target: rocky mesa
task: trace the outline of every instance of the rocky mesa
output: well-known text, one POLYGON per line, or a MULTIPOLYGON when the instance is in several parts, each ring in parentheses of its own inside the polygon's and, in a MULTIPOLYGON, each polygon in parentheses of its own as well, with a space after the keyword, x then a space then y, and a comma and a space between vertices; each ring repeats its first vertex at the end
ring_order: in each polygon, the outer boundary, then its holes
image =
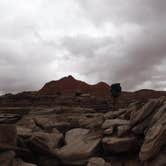
POLYGON ((94 85, 91 85, 84 82, 76 79, 72 76, 68 76, 56 81, 52 81, 45 84, 43 88, 41 88, 38 92, 39 95, 55 95, 60 93, 64 95, 69 95, 74 94, 78 92, 85 94, 87 94, 87 93, 92 95, 105 97, 110 95, 109 90, 110 90, 110 86, 107 84, 103 82, 100 82, 94 85))

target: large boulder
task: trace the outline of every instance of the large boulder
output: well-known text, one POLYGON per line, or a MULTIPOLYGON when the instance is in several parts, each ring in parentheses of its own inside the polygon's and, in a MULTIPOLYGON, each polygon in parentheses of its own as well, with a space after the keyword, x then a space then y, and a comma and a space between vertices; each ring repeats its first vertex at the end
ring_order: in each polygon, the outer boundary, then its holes
POLYGON ((89 130, 87 129, 77 128, 71 130, 66 133, 65 140, 66 145, 56 151, 57 156, 61 159, 63 163, 71 164, 76 165, 82 165, 86 163, 88 159, 94 155, 97 149, 101 139, 101 135, 99 134, 93 133, 89 130))
POLYGON ((133 151, 137 150, 138 147, 137 142, 137 141, 136 137, 132 136, 130 137, 121 137, 123 138, 115 137, 104 137, 102 141, 104 150, 108 152, 115 153, 133 152, 133 151))
POLYGON ((133 127, 139 123, 140 123, 144 120, 149 116, 153 116, 152 115, 157 107, 160 105, 161 101, 158 99, 155 99, 151 100, 146 104, 138 111, 137 110, 137 114, 135 114, 135 115, 131 120, 130 126, 131 125, 133 127))
POLYGON ((157 155, 163 146, 166 145, 166 113, 164 114, 163 114, 161 118, 151 127, 149 129, 146 134, 144 142, 141 148, 140 153, 139 155, 141 160, 144 161, 149 159, 152 158, 157 155))

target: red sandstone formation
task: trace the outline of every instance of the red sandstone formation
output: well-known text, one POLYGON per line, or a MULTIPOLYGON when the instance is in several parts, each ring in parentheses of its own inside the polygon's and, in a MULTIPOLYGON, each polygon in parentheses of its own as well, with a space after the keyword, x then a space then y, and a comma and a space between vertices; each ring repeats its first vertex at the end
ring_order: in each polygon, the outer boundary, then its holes
POLYGON ((82 81, 78 80, 77 80, 73 77, 72 76, 68 76, 56 81, 52 81, 45 84, 43 88, 37 93, 40 95, 54 95, 58 93, 61 93, 65 95, 75 94, 76 92, 87 93, 92 94, 90 95, 101 96, 108 96, 109 94, 110 86, 107 84, 103 82, 97 83, 99 84, 91 85, 90 85, 82 81))

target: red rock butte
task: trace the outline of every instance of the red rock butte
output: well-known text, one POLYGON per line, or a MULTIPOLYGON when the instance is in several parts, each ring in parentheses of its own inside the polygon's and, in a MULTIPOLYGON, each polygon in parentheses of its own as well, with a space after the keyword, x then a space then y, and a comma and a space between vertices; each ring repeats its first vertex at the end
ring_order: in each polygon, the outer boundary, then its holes
POLYGON ((66 77, 64 77, 56 81, 52 81, 45 84, 38 92, 39 95, 54 95, 58 93, 60 93, 66 95, 74 94, 77 92, 83 93, 87 93, 91 95, 100 96, 109 96, 110 94, 110 86, 104 82, 100 82, 96 84, 92 85, 88 84, 85 82, 76 79, 72 76, 70 75, 66 77))

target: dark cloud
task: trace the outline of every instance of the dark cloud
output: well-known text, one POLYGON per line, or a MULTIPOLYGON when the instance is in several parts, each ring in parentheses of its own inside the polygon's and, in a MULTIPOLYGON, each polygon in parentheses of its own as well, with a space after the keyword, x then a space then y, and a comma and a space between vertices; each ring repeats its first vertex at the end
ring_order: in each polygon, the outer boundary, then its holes
POLYGON ((80 72, 90 78, 92 76, 93 79, 95 75, 96 80, 105 80, 110 83, 115 82, 122 82, 125 89, 131 89, 129 90, 135 89, 142 86, 148 82, 151 81, 149 88, 155 88, 160 89, 164 88, 163 81, 161 87, 159 81, 152 78, 156 76, 156 74, 159 78, 162 74, 162 80, 165 80, 165 76, 161 72, 157 72, 156 67, 160 66, 163 60, 166 60, 166 35, 159 32, 151 32, 151 36, 147 33, 141 32, 140 36, 136 37, 129 42, 125 41, 119 42, 122 40, 116 39, 113 43, 111 37, 110 39, 106 38, 98 39, 98 41, 94 38, 89 38, 91 39, 86 38, 86 45, 84 38, 80 37, 74 38, 70 38, 72 39, 67 38, 67 41, 73 41, 69 44, 64 41, 66 47, 71 53, 71 55, 76 56, 84 55, 86 59, 81 67, 79 65, 80 72), (88 45, 87 43, 92 43, 88 45))
POLYGON ((108 21, 112 21, 116 23, 129 23, 129 22, 141 24, 143 23, 147 24, 148 23, 153 23, 163 19, 164 22, 164 17, 166 13, 165 6, 166 8, 166 2, 162 0, 157 0, 159 1, 153 0, 145 0, 147 1, 141 0, 129 0, 125 1, 121 0, 104 0, 102 1, 98 0, 94 0, 88 1, 90 0, 85 0, 83 1, 79 0, 79 1, 81 5, 84 9, 85 10, 85 14, 91 18, 91 20, 97 23, 108 21))

